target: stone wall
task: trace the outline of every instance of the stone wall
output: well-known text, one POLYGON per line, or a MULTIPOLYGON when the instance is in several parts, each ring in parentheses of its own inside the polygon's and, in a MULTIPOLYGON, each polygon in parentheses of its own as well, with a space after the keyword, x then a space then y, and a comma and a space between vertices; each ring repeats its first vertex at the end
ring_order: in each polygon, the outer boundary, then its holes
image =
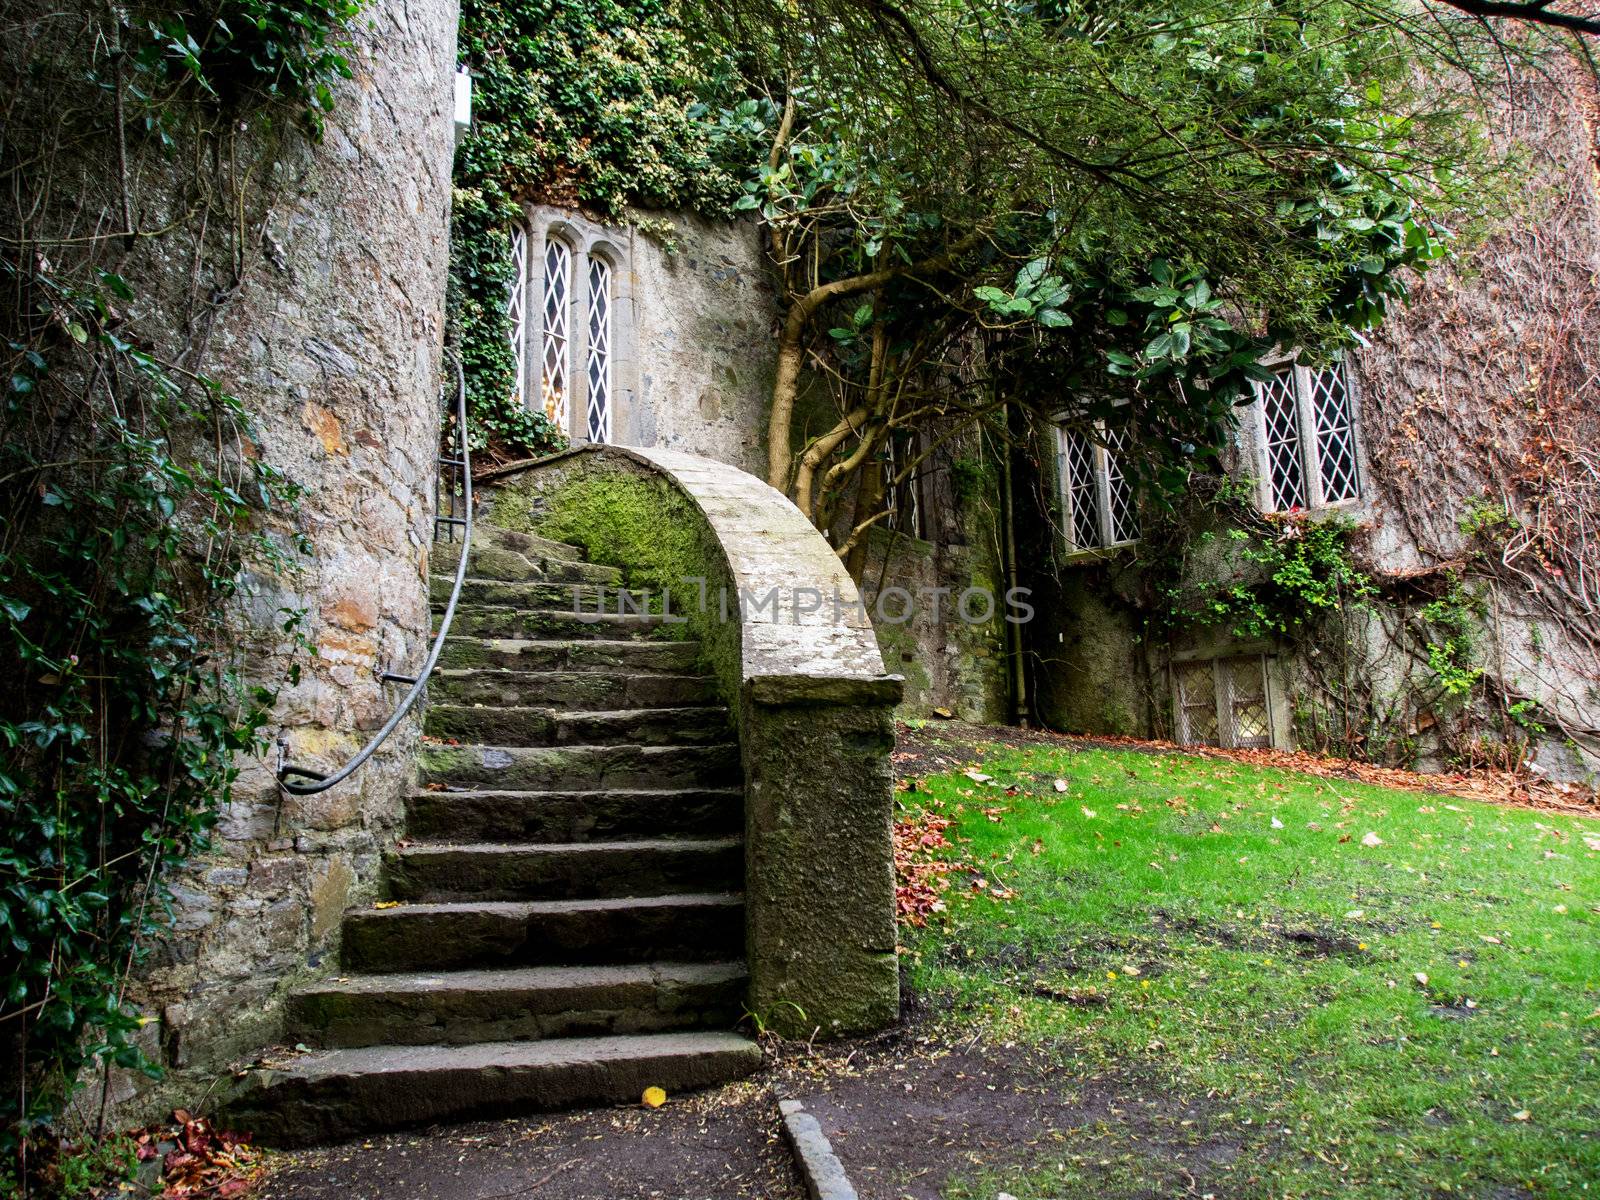
MULTIPOLYGON (((316 550, 299 580, 253 579, 241 617, 264 640, 279 641, 280 607, 306 609, 305 632, 317 649, 298 685, 283 689, 275 714, 291 762, 326 770, 341 764, 389 714, 400 692, 378 683, 374 671, 417 667, 428 643, 427 564, 431 543, 453 132, 451 105, 457 11, 453 0, 372 0, 359 19, 355 78, 339 90, 320 146, 296 140, 262 171, 273 187, 265 240, 269 255, 213 331, 210 369, 258 418, 256 451, 307 488, 299 523, 316 550)), ((247 763, 207 853, 177 881, 177 923, 132 998, 154 1018, 148 1038, 173 1073, 157 1093, 141 1075, 117 1078, 115 1099, 149 1112, 159 1097, 199 1100, 206 1075, 279 1038, 280 1000, 288 984, 333 965, 341 911, 367 894, 381 851, 395 834, 417 734, 408 723, 355 779, 319 796, 296 798, 279 793, 270 763, 247 763)), ((283 661, 262 663, 264 681, 275 682, 283 661)))
MULTIPOLYGON (((1443 767, 1480 728, 1492 741, 1523 736, 1504 709, 1532 699, 1548 732, 1535 745, 1535 763, 1553 774, 1592 782, 1600 765, 1600 660, 1593 641, 1557 615, 1573 586, 1546 567, 1539 539, 1518 531, 1567 529, 1563 505, 1596 508, 1593 491, 1565 496, 1547 490, 1543 467, 1558 455, 1600 454, 1600 316, 1591 296, 1600 265, 1600 203, 1594 171, 1600 103, 1582 71, 1551 61, 1546 74, 1517 80, 1518 103, 1506 103, 1495 116, 1494 135, 1525 158, 1527 167, 1483 243, 1419 281, 1410 299, 1347 363, 1361 445, 1362 495, 1333 511, 1356 525, 1354 563, 1378 581, 1388 600, 1351 622, 1347 670, 1383 704, 1398 704, 1391 747, 1373 753, 1411 754, 1420 767, 1443 767), (1417 610, 1459 582, 1480 608, 1471 660, 1486 676, 1469 705, 1436 697, 1417 610), (1472 513, 1508 505, 1511 522, 1474 533, 1472 513)), ((1104 708, 1145 709, 1136 732, 1162 736, 1171 732, 1168 653, 1233 654, 1249 649, 1204 630, 1180 631, 1170 647, 1140 646, 1140 606, 1155 602, 1141 591, 1139 545, 1053 571, 1059 581, 1033 644, 1042 709, 1049 723, 1073 732, 1127 732, 1104 708)), ((1275 719, 1281 742, 1294 740, 1292 711, 1311 696, 1319 665, 1280 645, 1275 719)), ((1191 580, 1212 568, 1202 547, 1188 563, 1191 580)), ((1248 474, 1248 437, 1241 437, 1233 474, 1248 474)))

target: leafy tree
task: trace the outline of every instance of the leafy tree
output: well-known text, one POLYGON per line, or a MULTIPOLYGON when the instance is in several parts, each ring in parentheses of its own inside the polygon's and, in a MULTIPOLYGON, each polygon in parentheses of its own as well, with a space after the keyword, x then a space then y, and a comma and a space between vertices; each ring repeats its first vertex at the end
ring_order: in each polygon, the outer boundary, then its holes
MULTIPOLYGON (((796 6, 771 0, 731 0, 712 11, 712 32, 747 50, 742 62, 754 96, 717 113, 716 139, 733 151, 762 137, 767 159, 746 171, 739 207, 763 218, 785 305, 769 428, 769 482, 791 493, 819 526, 832 527, 847 494, 856 506, 839 549, 848 557, 884 510, 882 495, 946 439, 1010 403, 1039 418, 1071 406, 1090 415, 1126 400, 1152 454, 1141 469, 1150 481, 1174 485, 1218 444, 1264 353, 1277 343, 1337 352, 1382 318, 1413 272, 1444 253, 1434 219, 1491 169, 1469 92, 1423 57, 1406 9, 1340 0, 1276 3, 1253 0, 1120 0, 1091 6, 1075 0, 815 0, 796 6), (796 441, 796 411, 819 380, 832 396, 834 421, 796 441), (912 430, 921 436, 885 478, 888 446, 912 430)), ((1474 68, 1490 42, 1451 28, 1451 67, 1474 68)))

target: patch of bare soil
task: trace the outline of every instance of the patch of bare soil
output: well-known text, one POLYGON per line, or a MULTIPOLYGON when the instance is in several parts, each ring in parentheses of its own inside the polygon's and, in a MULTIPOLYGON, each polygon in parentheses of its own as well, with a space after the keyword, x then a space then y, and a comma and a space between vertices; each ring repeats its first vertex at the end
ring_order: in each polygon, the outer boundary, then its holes
POLYGON ((1240 1182, 1229 1169, 1245 1149, 1240 1129, 1205 1102, 1188 1103, 1132 1071, 1084 1072, 1042 1050, 975 1040, 956 1046, 916 1037, 914 1028, 858 1045, 827 1061, 796 1064, 780 1070, 779 1089, 801 1100, 824 1128, 862 1200, 938 1200, 953 1185, 1017 1168, 1031 1172, 1067 1167, 1070 1177, 1098 1176, 1103 1161, 1117 1163, 1122 1195, 1226 1194, 1240 1182))
POLYGON ((803 1200, 803 1192, 782 1139, 769 1083, 746 1081, 705 1093, 671 1098, 663 1108, 613 1107, 521 1119, 478 1122, 381 1136, 328 1148, 278 1156, 279 1167, 256 1195, 258 1200, 607 1200, 803 1200))

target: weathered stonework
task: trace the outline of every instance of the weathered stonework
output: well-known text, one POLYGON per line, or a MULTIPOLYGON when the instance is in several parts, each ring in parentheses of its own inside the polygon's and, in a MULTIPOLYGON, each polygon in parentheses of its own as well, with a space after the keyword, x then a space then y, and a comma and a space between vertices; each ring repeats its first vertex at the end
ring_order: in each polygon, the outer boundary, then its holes
POLYGON ((597 447, 544 461, 501 481, 493 501, 496 523, 582 545, 594 561, 635 569, 634 587, 672 590, 673 607, 699 642, 738 723, 745 785, 745 899, 750 1009, 774 1028, 794 1034, 831 1036, 874 1029, 893 1021, 898 1009, 891 838, 893 707, 901 695, 901 679, 886 675, 871 625, 837 556, 793 505, 759 479, 723 464, 681 452, 597 447))
POLYGON ((648 229, 669 221, 672 233, 663 238, 632 229, 632 288, 637 362, 635 411, 630 425, 619 430, 615 441, 622 445, 659 447, 696 453, 764 476, 766 415, 775 371, 776 296, 755 222, 716 222, 690 214, 641 212, 633 215, 648 229))
MULTIPOLYGON (((1598 108, 1591 82, 1552 59, 1547 72, 1518 81, 1518 103, 1506 101, 1491 130, 1499 141, 1527 153, 1531 172, 1498 229, 1459 264, 1442 265, 1421 278, 1409 300, 1346 363, 1361 482, 1360 496, 1308 514, 1353 523, 1352 563, 1383 586, 1387 598, 1350 611, 1341 670, 1365 689, 1383 718, 1362 731, 1364 752, 1434 770, 1461 761, 1516 757, 1528 725, 1543 725, 1530 753, 1536 769, 1592 785, 1600 775, 1600 661, 1581 615, 1594 607, 1557 571, 1543 576, 1537 537, 1522 544, 1525 572, 1504 562, 1517 529, 1540 528, 1550 541, 1566 538, 1573 496, 1541 495, 1536 481, 1547 460, 1563 454, 1596 452, 1593 280, 1600 269, 1600 200, 1594 176, 1598 108), (1419 612, 1431 599, 1454 591, 1476 606, 1469 667, 1484 674, 1467 700, 1444 693, 1425 651, 1430 635, 1419 612), (1581 613, 1577 623, 1557 617, 1561 605, 1581 613), (1506 710, 1523 704, 1525 725, 1506 710)), ((1314 648, 1239 642, 1219 630, 1179 630, 1168 646, 1142 643, 1141 546, 1082 557, 1052 573, 1041 568, 1044 622, 1031 632, 1041 709, 1051 725, 1077 732, 1174 734, 1171 663, 1181 659, 1265 652, 1275 743, 1312 744, 1327 712, 1314 648)), ((1194 529, 1218 540, 1188 544, 1184 583, 1228 577, 1217 552, 1226 531, 1194 529)), ((1242 428, 1227 458, 1235 481, 1257 474, 1252 435, 1242 428)))
MULTIPOLYGON (((283 689, 274 716, 291 762, 324 769, 339 765, 387 716, 399 695, 376 680, 375 669, 415 667, 428 645, 427 561, 431 545, 452 146, 451 103, 457 11, 451 0, 374 0, 358 19, 354 80, 338 91, 322 145, 292 142, 268 168, 272 262, 255 271, 213 332, 209 372, 242 399, 257 421, 256 452, 306 487, 299 522, 316 549, 298 580, 249 579, 240 615, 249 634, 281 645, 281 608, 302 608, 315 659, 294 649, 255 664, 264 683, 277 684, 289 659, 300 658, 302 680, 283 689)), ((206 853, 176 881, 177 922, 132 998, 158 1022, 149 1027, 170 1072, 165 1085, 118 1072, 112 1096, 132 1114, 151 1112, 160 1101, 199 1100, 208 1077, 280 1037, 283 996, 290 984, 331 967, 343 908, 369 893, 381 850, 393 839, 417 734, 408 724, 355 779, 319 796, 290 797, 277 789, 272 762, 247 763, 206 853)))

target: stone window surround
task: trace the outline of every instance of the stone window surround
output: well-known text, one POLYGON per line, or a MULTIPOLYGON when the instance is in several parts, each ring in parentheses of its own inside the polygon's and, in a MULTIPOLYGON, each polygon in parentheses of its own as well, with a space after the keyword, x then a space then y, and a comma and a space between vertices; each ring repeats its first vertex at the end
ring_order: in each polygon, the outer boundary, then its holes
POLYGON ((522 382, 522 395, 532 411, 543 411, 540 387, 544 317, 544 257, 549 239, 559 239, 570 251, 568 302, 568 335, 566 359, 569 384, 566 426, 562 431, 574 445, 587 444, 588 368, 590 301, 588 292, 590 259, 598 258, 610 268, 611 302, 611 388, 610 429, 613 442, 620 431, 630 427, 638 375, 631 230, 598 224, 574 212, 550 206, 527 205, 521 222, 527 238, 526 277, 519 283, 525 290, 522 360, 526 377, 522 382))
POLYGON ((1101 443, 1107 439, 1107 425, 1102 419, 1091 423, 1098 439, 1089 439, 1095 492, 1095 518, 1099 540, 1095 545, 1079 546, 1075 538, 1073 505, 1066 464, 1066 437, 1069 430, 1085 428, 1086 423, 1078 412, 1068 409, 1056 413, 1053 418, 1055 494, 1062 513, 1061 527, 1057 532, 1063 546, 1063 561, 1071 563, 1092 561, 1137 544, 1137 512, 1133 512, 1134 536, 1118 539, 1112 526, 1109 459, 1112 452, 1101 443))
MULTIPOLYGON (((1362 508, 1367 497, 1368 464, 1364 444, 1362 388, 1349 354, 1332 366, 1342 375, 1352 438, 1356 488, 1355 495, 1334 502, 1323 499, 1320 465, 1310 470, 1302 453, 1304 481, 1310 495, 1303 512, 1328 513, 1362 508)), ((1240 406, 1236 444, 1239 456, 1239 473, 1253 482, 1257 509, 1266 514, 1282 511, 1273 502, 1260 385, 1254 385, 1255 397, 1247 404, 1240 406)), ((1297 375, 1297 412, 1302 446, 1315 445, 1314 418, 1304 381, 1317 370, 1299 365, 1300 350, 1276 349, 1261 360, 1261 365, 1271 370, 1294 364, 1297 375)))

